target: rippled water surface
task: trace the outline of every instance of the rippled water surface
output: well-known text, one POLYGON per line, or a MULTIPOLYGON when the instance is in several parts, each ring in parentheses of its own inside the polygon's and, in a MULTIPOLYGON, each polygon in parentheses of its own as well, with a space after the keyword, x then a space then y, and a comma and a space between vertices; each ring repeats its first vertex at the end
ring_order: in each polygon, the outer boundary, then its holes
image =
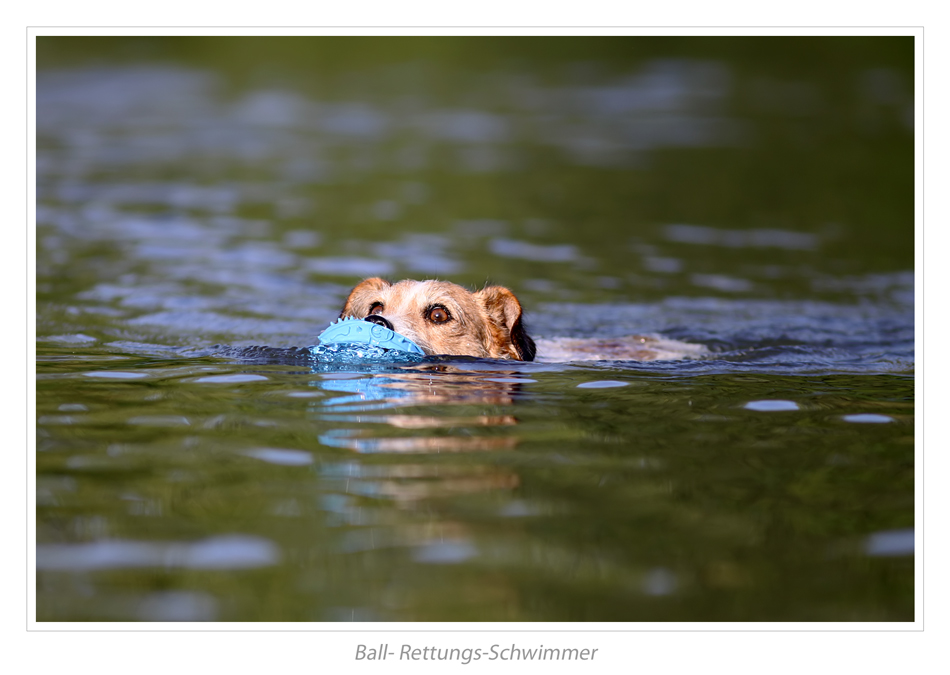
POLYGON ((98 41, 39 38, 37 87, 37 365, 36 539, 38 621, 668 621, 908 621, 914 618, 914 263, 912 42, 908 39, 780 41, 546 40, 263 40, 98 41), (340 363, 317 359, 306 349, 337 314, 350 287, 370 275, 448 279, 475 289, 488 281, 511 288, 525 306, 528 329, 542 347, 533 364, 442 356, 408 363, 340 363), (543 348, 562 338, 621 338, 635 333, 705 345, 709 353, 686 360, 582 362, 543 348))

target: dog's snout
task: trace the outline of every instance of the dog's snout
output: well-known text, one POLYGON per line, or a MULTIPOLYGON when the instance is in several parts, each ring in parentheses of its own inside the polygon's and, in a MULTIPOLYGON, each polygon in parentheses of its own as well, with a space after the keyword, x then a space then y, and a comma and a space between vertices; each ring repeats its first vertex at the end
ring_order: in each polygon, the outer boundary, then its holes
POLYGON ((369 322, 377 324, 389 329, 390 330, 394 330, 393 326, 390 321, 383 317, 379 315, 374 314, 366 317, 362 320, 369 322))

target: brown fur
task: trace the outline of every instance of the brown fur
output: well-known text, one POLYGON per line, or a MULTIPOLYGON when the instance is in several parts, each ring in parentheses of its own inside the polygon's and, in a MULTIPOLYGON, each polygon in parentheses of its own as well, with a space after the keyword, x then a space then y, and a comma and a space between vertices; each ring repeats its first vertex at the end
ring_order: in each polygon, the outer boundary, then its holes
POLYGON ((488 286, 474 293, 453 283, 434 280, 420 281, 404 280, 394 284, 379 278, 371 278, 363 281, 352 290, 341 312, 340 317, 352 316, 362 319, 369 315, 375 303, 383 305, 379 313, 393 325, 394 330, 412 340, 428 354, 467 355, 475 357, 534 361, 536 347, 523 326, 521 305, 509 289, 498 286, 488 286), (447 310, 451 318, 443 323, 435 323, 426 317, 433 306, 440 306, 447 310))

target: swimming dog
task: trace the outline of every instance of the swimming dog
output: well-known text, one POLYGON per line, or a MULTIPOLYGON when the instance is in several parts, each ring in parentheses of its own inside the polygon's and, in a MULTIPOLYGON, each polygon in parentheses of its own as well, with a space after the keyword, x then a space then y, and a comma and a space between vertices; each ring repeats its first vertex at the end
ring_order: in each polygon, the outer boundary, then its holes
POLYGON ((474 293, 453 283, 434 280, 420 281, 404 280, 394 284, 379 278, 371 278, 363 281, 352 290, 341 312, 340 317, 352 316, 381 324, 413 341, 427 354, 464 355, 487 358, 533 361, 536 353, 535 342, 526 334, 522 321, 522 307, 513 293, 505 287, 489 286, 474 293))
MULTIPOLYGON (((439 280, 389 282, 380 278, 369 278, 357 285, 350 293, 340 314, 341 318, 352 316, 382 325, 410 339, 428 355, 463 355, 485 358, 527 361, 534 361, 539 348, 524 328, 522 305, 510 290, 501 286, 488 286, 474 293, 454 283, 439 280)), ((631 336, 617 339, 555 338, 541 341, 543 361, 642 360, 675 359, 700 355, 706 351, 703 346, 643 336, 631 336)))

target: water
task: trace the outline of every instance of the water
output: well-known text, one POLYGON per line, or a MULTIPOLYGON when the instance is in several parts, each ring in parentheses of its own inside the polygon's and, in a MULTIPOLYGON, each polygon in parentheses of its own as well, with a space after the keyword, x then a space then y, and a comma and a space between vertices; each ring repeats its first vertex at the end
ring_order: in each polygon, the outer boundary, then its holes
POLYGON ((911 621, 914 616, 914 334, 912 88, 909 41, 773 43, 687 41, 445 42, 330 43, 349 59, 326 62, 326 41, 266 41, 238 50, 234 41, 76 41, 40 38, 37 86, 37 620, 130 621, 911 621), (367 275, 448 279, 475 288, 489 281, 514 290, 541 349, 533 364, 451 357, 356 363, 315 358, 307 348, 337 314, 350 287, 367 275), (577 361, 553 350, 561 338, 618 338, 632 333, 707 346, 702 358, 651 362, 577 361))

